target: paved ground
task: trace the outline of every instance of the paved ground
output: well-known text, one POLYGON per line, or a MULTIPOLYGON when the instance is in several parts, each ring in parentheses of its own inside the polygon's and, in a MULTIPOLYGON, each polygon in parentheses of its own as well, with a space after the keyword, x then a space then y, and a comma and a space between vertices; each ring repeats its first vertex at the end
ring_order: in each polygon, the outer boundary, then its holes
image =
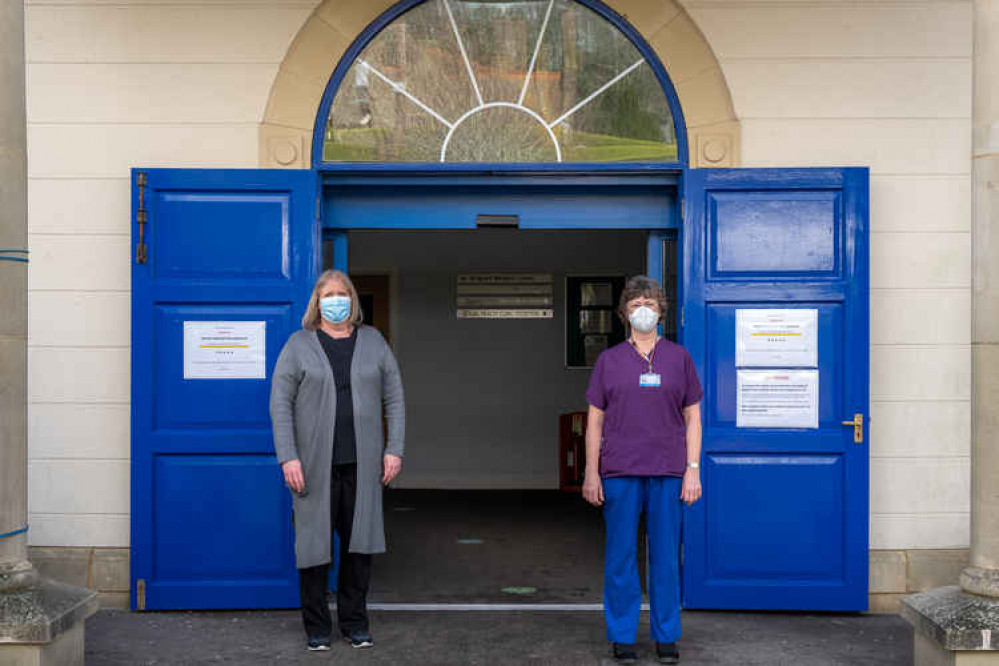
MULTIPOLYGON (((348 663, 354 665, 461 665, 572 666, 613 664, 603 637, 602 615, 598 612, 372 612, 372 630, 377 645, 370 650, 354 650, 342 642, 326 653, 307 653, 297 611, 131 613, 120 611, 101 611, 86 622, 87 666, 234 664, 246 665, 348 663)), ((912 663, 912 628, 898 616, 817 614, 688 612, 684 614, 685 635, 680 644, 683 665, 792 666, 865 665, 870 664, 908 666, 912 663)), ((653 643, 642 637, 639 646, 643 664, 652 664, 653 643)), ((648 616, 644 613, 639 636, 648 637, 648 616)))

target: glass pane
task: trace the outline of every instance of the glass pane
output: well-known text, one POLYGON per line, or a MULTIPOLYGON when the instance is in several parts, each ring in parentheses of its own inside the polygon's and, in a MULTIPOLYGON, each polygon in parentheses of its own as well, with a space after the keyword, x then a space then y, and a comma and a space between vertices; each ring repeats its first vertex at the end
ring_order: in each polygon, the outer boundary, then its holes
POLYGON ((588 335, 584 337, 585 363, 588 366, 594 366, 601 352, 607 348, 608 344, 608 337, 605 335, 588 335))
POLYGON ((606 334, 611 332, 612 324, 612 313, 608 310, 584 310, 580 312, 580 330, 584 333, 595 333, 606 334))
POLYGON ((611 24, 591 10, 571 0, 429 0, 408 11, 377 35, 352 65, 335 96, 327 126, 323 155, 325 161, 434 162, 543 162, 674 161, 677 155, 674 125, 663 89, 635 46, 611 24))
POLYGON ((612 284, 608 282, 590 282, 580 284, 581 305, 585 307, 601 306, 608 307, 613 307, 612 284))

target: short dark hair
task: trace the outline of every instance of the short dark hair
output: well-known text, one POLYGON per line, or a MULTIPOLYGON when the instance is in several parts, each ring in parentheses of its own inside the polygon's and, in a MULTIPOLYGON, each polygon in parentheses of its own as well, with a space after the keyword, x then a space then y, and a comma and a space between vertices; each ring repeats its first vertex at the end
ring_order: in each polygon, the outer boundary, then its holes
POLYGON ((618 314, 626 329, 630 329, 630 322, 628 317, 627 304, 634 299, 643 297, 655 300, 658 304, 660 316, 666 315, 667 304, 665 291, 658 282, 644 275, 637 275, 628 279, 621 293, 618 309, 618 314))

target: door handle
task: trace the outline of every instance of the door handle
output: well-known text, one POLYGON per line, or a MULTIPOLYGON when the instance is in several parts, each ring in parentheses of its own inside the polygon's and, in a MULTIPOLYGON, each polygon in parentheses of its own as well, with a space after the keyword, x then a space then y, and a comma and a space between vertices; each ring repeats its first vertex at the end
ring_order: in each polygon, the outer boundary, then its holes
POLYGON ((862 413, 855 413, 853 420, 842 421, 842 425, 853 426, 854 430, 854 442, 859 444, 864 442, 864 418, 862 413))

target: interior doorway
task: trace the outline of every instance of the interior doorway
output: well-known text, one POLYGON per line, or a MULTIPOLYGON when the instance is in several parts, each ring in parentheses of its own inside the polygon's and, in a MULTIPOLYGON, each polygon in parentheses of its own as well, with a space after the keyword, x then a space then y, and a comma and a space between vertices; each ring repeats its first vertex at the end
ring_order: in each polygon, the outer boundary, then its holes
MULTIPOLYGON (((395 231, 353 230, 347 233, 348 268, 374 326, 387 333, 399 361, 407 396, 407 449, 403 475, 384 494, 389 552, 377 558, 371 598, 372 603, 526 603, 597 604, 601 602, 603 531, 601 511, 585 503, 560 468, 560 416, 586 410, 585 392, 593 362, 600 349, 623 341, 624 330, 616 316, 617 299, 627 276, 647 272, 650 235, 645 231, 479 229, 462 231, 395 231)), ((333 265, 333 243, 324 243, 324 266, 333 265)), ((675 242, 662 250, 675 253, 675 242)))

